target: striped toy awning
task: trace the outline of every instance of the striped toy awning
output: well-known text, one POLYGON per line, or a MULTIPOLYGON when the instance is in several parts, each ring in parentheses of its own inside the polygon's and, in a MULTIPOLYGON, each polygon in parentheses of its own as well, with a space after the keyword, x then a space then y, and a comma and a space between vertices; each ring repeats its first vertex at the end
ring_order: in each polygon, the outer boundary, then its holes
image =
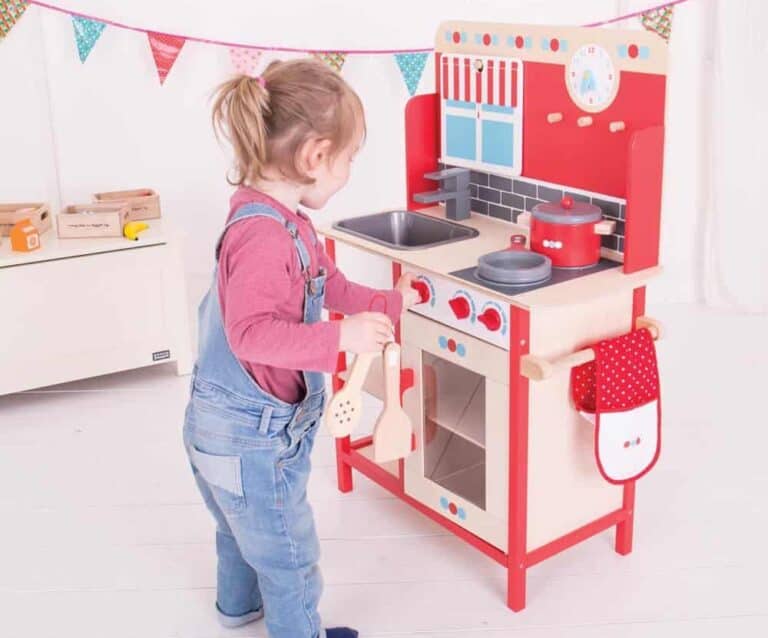
POLYGON ((446 99, 511 107, 518 107, 518 73, 520 62, 516 60, 470 56, 441 54, 441 96, 446 99), (475 64, 478 59, 483 62, 482 70, 477 70, 475 64))

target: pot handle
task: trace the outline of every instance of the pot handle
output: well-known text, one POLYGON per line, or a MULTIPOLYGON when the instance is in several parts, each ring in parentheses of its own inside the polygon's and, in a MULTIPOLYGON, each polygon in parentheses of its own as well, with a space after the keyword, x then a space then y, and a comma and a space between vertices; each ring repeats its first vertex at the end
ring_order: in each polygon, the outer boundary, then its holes
POLYGON ((526 211, 519 214, 515 222, 519 226, 530 228, 531 224, 531 213, 526 211))
POLYGON ((603 219, 595 224, 594 229, 595 234, 600 235, 610 235, 614 233, 616 228, 616 222, 612 220, 603 219))

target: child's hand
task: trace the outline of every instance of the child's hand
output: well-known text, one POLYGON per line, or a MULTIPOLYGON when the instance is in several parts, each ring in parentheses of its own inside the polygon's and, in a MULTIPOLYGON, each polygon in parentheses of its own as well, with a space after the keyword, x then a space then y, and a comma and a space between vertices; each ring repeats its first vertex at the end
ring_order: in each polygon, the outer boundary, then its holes
POLYGON ((411 287, 411 284, 414 279, 414 274, 406 272, 399 279, 395 287, 402 295, 403 303, 403 312, 416 304, 420 303, 421 299, 418 291, 411 287))
POLYGON ((341 321, 340 334, 340 351, 349 351, 357 354, 365 352, 380 352, 386 343, 394 340, 392 321, 385 314, 376 312, 363 312, 345 318, 341 321))

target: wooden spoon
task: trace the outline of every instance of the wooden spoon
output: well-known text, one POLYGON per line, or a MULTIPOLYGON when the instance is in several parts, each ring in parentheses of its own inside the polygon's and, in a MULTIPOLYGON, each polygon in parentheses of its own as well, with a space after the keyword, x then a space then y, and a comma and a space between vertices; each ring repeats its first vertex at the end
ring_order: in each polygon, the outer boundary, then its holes
POLYGON ((384 367, 385 399, 384 408, 376 423, 373 436, 374 454, 374 462, 381 463, 391 461, 406 457, 411 451, 412 438, 413 432, 411 422, 401 405, 400 398, 400 371, 401 349, 399 344, 392 342, 386 345, 383 353, 384 367))
POLYGON ((349 436, 356 427, 361 415, 362 395, 362 388, 372 362, 380 353, 363 353, 357 355, 351 367, 350 373, 342 389, 335 394, 326 409, 324 417, 325 424, 333 436, 338 438, 349 436))

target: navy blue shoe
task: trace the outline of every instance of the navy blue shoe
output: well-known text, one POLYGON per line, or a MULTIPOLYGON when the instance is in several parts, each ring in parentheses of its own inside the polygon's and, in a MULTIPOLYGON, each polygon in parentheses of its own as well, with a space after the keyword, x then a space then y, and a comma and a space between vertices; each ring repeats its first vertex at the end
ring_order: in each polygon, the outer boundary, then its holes
POLYGON ((327 638, 358 638, 358 632, 352 629, 344 627, 334 628, 326 629, 327 638))

